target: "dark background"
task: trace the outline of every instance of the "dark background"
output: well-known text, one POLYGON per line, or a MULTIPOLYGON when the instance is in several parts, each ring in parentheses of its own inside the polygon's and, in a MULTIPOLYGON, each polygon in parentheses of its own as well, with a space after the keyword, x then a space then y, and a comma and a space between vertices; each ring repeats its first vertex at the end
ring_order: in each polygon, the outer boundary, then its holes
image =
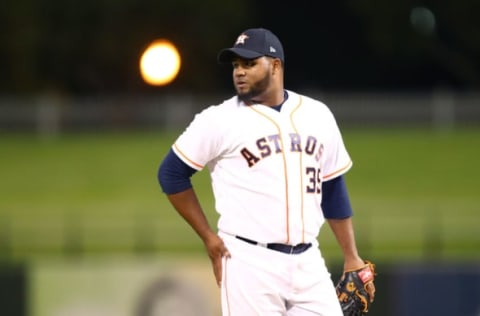
POLYGON ((116 93, 143 94, 162 90, 213 93, 231 90, 230 69, 217 65, 216 54, 222 48, 232 45, 236 37, 242 30, 252 27, 267 27, 280 37, 286 50, 287 88, 294 89, 351 90, 400 91, 429 91, 439 87, 461 91, 479 90, 480 84, 480 0, 420 1, 407 0, 385 1, 366 0, 334 1, 299 0, 295 1, 155 0, 5 0, 0 3, 0 95, 27 95, 52 90, 71 95, 86 95, 116 93), (138 71, 138 60, 143 49, 153 40, 160 37, 167 38, 176 43, 183 58, 181 73, 175 82, 166 88, 150 87, 143 83, 138 71), (427 7, 435 15, 435 28, 431 33, 422 19, 414 25, 411 21, 411 14, 414 7, 427 7))

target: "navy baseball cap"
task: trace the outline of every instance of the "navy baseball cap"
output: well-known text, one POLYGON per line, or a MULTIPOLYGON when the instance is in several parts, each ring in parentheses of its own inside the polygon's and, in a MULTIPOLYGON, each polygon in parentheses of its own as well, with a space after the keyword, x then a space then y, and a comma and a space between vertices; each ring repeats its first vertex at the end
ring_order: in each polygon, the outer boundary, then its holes
POLYGON ((227 63, 231 62, 233 58, 238 57, 249 59, 253 59, 264 56, 267 56, 281 59, 284 63, 284 54, 282 45, 277 36, 267 29, 261 28, 252 28, 241 33, 238 37, 232 48, 225 48, 220 51, 217 58, 220 63, 227 63))

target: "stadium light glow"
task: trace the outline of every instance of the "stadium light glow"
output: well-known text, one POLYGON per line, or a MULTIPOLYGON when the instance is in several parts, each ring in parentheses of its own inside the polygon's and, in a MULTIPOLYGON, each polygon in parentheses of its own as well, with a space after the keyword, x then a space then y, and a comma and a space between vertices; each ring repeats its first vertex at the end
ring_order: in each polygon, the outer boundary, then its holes
POLYGON ((181 57, 175 45, 169 41, 164 39, 160 39, 152 42, 144 51, 140 59, 140 72, 143 79, 147 84, 158 86, 169 84, 176 78, 179 72, 181 64, 181 57))

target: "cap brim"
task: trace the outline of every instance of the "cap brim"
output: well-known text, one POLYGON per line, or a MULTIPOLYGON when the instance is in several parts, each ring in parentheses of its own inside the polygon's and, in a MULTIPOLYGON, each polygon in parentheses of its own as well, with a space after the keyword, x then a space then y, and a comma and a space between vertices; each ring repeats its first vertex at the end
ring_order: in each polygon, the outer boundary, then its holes
POLYGON ((261 53, 254 51, 241 48, 228 48, 221 50, 219 54, 218 55, 218 61, 221 63, 228 63, 232 61, 235 57, 240 57, 246 59, 254 59, 263 56, 261 53))

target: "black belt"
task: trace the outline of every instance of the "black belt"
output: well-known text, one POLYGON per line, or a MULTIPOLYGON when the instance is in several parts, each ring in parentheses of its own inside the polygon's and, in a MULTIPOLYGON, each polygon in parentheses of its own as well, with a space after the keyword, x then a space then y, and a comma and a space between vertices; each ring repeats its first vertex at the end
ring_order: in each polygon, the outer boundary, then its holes
POLYGON ((308 249, 312 246, 312 243, 303 243, 295 245, 290 245, 278 243, 273 243, 263 244, 256 241, 252 240, 239 236, 234 236, 238 239, 251 244, 253 245, 257 245, 265 247, 269 249, 277 251, 288 254, 298 254, 302 253, 308 249))

